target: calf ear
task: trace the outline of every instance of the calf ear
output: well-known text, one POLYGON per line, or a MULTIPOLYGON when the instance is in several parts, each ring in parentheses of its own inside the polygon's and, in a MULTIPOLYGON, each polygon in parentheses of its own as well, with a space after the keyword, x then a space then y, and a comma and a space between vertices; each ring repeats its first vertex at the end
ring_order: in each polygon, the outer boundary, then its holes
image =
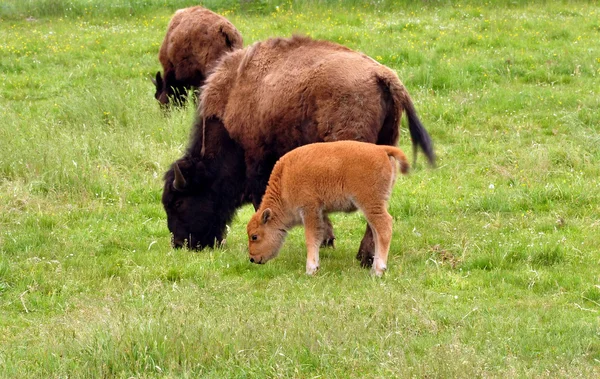
POLYGON ((261 219, 263 224, 266 224, 271 218, 271 210, 269 207, 262 212, 261 219))

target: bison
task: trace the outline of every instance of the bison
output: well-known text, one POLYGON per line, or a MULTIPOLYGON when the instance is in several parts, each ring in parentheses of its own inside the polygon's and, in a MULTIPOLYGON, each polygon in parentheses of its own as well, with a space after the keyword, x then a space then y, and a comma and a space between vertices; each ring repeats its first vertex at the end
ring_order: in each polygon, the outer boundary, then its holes
POLYGON ((406 157, 401 150, 395 147, 377 145, 354 141, 337 141, 325 143, 316 143, 302 146, 289 152, 279 159, 273 169, 266 190, 259 208, 248 223, 247 228, 250 262, 260 264, 264 263, 277 255, 285 239, 288 230, 299 224, 304 224, 307 251, 306 274, 313 275, 319 269, 319 247, 324 236, 325 228, 324 218, 328 213, 337 211, 352 212, 358 209, 363 213, 374 236, 374 251, 373 272, 380 277, 386 269, 388 255, 392 234, 392 218, 387 211, 387 205, 396 177, 397 168, 396 161, 400 162, 400 171, 406 175, 409 167, 406 157))
POLYGON ((159 59, 163 69, 163 75, 158 71, 153 82, 156 87, 155 97, 161 105, 168 105, 171 97, 175 104, 181 105, 185 103, 188 91, 192 88, 199 88, 204 82, 211 68, 224 53, 242 48, 243 42, 241 34, 227 19, 200 6, 177 10, 170 22, 167 32, 159 52, 159 59))
MULTIPOLYGON (((406 112, 416 160, 416 146, 420 147, 433 165, 435 159, 431 139, 418 118, 409 94, 394 72, 365 55, 331 42, 299 36, 288 38, 273 38, 227 54, 220 61, 203 86, 197 117, 187 151, 166 173, 162 200, 175 247, 186 246, 193 249, 212 247, 222 240, 226 226, 241 205, 249 201, 258 209, 274 163, 288 151, 305 144, 341 140, 352 140, 387 145, 396 145, 399 138, 399 124, 402 113, 406 112)), ((368 226, 357 256, 364 266, 371 266, 374 250, 372 231, 368 226)), ((329 220, 325 217, 326 231, 323 242, 331 246, 335 237, 329 220)))

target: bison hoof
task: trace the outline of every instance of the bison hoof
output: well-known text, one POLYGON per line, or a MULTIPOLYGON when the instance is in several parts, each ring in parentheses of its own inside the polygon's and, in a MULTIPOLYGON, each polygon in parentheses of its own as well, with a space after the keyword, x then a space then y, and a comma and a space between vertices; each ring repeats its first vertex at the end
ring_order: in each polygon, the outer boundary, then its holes
POLYGON ((321 247, 328 247, 335 248, 335 242, 334 244, 335 238, 336 237, 328 237, 324 239, 321 244, 321 247))
POLYGON ((366 251, 360 250, 359 251, 356 256, 356 259, 360 261, 361 263, 361 267, 365 268, 369 268, 373 266, 374 255, 371 253, 366 251))

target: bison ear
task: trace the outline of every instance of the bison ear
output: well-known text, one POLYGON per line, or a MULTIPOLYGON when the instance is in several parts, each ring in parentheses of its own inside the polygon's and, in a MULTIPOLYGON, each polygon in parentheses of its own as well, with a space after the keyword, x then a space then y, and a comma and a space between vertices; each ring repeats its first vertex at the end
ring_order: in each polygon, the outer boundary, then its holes
POLYGON ((222 31, 223 35, 224 34, 226 46, 230 49, 231 49, 233 44, 228 34, 222 31))
POLYGON ((270 220, 272 215, 271 213, 271 209, 269 207, 262 212, 261 217, 262 223, 265 224, 270 220))
POLYGON ((220 32, 223 36, 225 40, 226 45, 229 50, 240 47, 234 31, 227 25, 222 25, 219 30, 220 32))
POLYGON ((207 168, 204 162, 200 161, 195 163, 194 170, 194 178, 200 183, 208 184, 214 177, 212 176, 214 176, 207 168))
POLYGON ((177 163, 174 163, 173 167, 174 171, 175 177, 173 181, 173 188, 178 191, 184 191, 186 187, 187 183, 177 163))

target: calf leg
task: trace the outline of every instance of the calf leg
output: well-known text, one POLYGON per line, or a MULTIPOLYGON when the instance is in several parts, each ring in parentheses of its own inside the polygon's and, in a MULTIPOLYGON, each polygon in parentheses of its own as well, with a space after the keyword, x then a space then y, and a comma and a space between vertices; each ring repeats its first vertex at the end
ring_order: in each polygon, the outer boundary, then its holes
POLYGON ((333 227, 331 222, 327 215, 324 215, 323 219, 325 224, 324 236, 321 243, 321 247, 335 247, 334 244, 335 236, 333 232, 333 227))
POLYGON ((387 267, 387 261, 392 234, 392 218, 387 211, 384 205, 372 210, 365 214, 373 233, 375 249, 372 270, 375 275, 381 276, 387 267))
POLYGON ((361 242, 356 258, 357 260, 361 261, 361 267, 371 267, 373 263, 374 254, 375 248, 373 234, 371 227, 367 223, 365 234, 361 242))
POLYGON ((316 210, 305 210, 303 221, 305 230, 305 238, 307 251, 306 274, 313 275, 319 269, 319 249, 324 233, 324 224, 322 214, 316 210))

